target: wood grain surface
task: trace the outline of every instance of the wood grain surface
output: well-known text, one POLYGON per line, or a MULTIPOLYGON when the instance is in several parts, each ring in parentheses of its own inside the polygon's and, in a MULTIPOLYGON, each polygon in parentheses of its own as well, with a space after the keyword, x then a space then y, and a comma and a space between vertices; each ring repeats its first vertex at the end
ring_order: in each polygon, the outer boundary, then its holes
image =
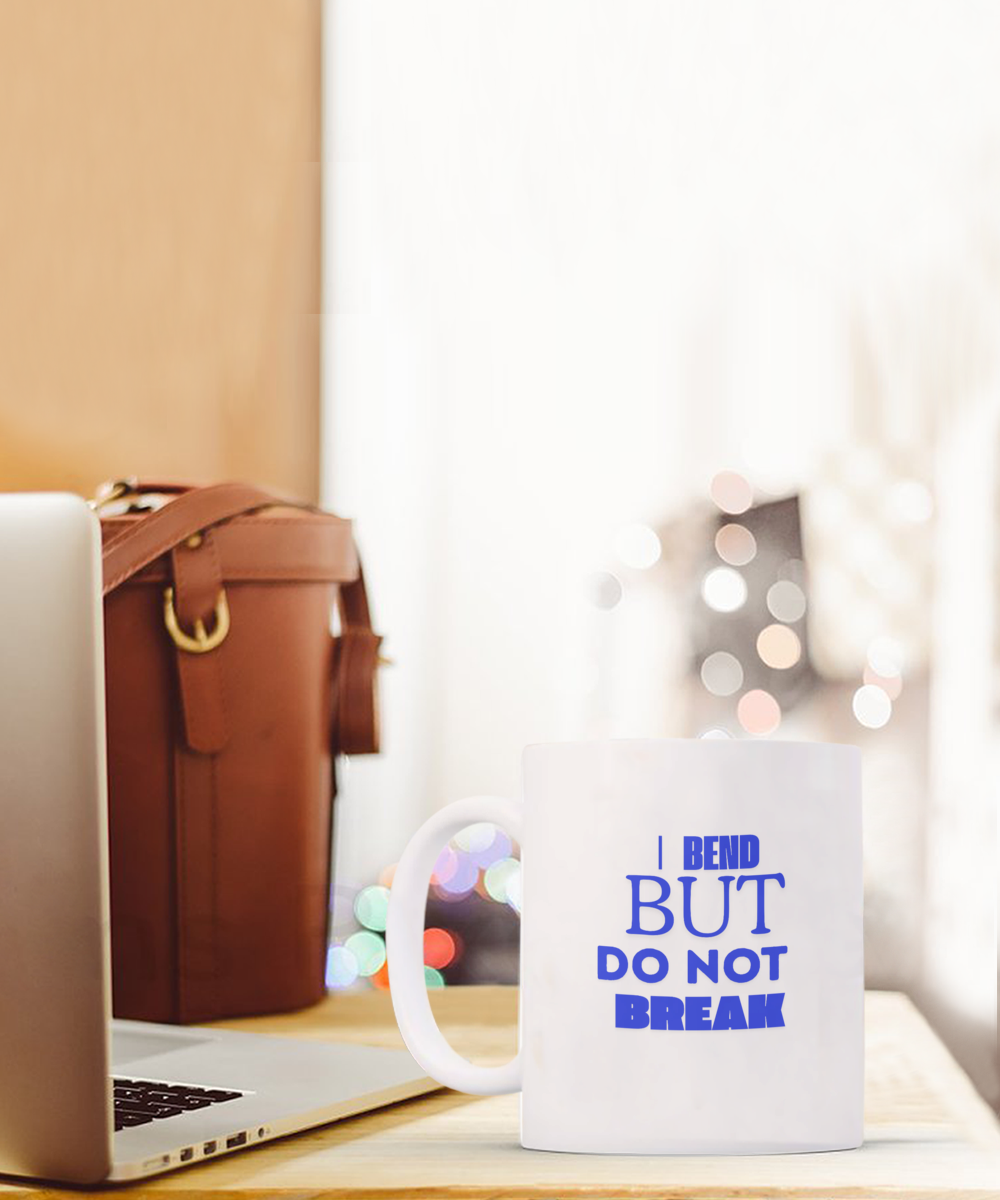
MULTIPOLYGON (((860 1150, 837 1153, 727 1158, 594 1156, 524 1151, 518 1144, 518 1097, 475 1098, 443 1091, 126 1188, 87 1193, 125 1198, 169 1193, 174 1197, 284 1198, 353 1197, 683 1197, 896 1198, 1000 1197, 1000 1125, 909 1000, 900 994, 875 992, 867 996, 866 1142, 860 1150)), ((373 992, 331 997, 314 1008, 297 1014, 224 1023, 228 1027, 320 1040, 343 1040, 389 1046, 401 1045, 387 994, 373 992)), ((516 1040, 517 992, 514 988, 453 988, 432 993, 436 1016, 457 1048, 475 1062, 497 1063, 512 1054, 516 1040)), ((80 1193, 9 1182, 0 1186, 0 1197, 80 1197, 80 1193)))

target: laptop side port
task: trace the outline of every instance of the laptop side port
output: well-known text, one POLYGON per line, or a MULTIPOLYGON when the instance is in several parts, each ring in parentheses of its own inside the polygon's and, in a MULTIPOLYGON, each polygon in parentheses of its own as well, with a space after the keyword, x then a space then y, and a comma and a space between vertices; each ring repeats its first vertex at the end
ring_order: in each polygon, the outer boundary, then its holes
POLYGON ((217 1141, 212 1140, 204 1143, 203 1152, 206 1155, 210 1155, 216 1152, 217 1146, 217 1141))
POLYGON ((180 1151, 179 1160, 182 1162, 187 1162, 192 1160, 194 1156, 194 1147, 185 1147, 180 1151))
POLYGON ((247 1141, 247 1132, 243 1132, 232 1135, 226 1139, 226 1148, 230 1149, 245 1145, 247 1141))

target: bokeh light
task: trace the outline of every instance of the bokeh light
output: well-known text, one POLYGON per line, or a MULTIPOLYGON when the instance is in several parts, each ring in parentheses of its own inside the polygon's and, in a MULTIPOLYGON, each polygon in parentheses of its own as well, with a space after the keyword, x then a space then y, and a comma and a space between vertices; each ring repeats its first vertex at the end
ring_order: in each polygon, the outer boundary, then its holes
POLYGON ((613 609, 622 600, 623 592, 621 583, 617 577, 610 572, 601 571, 590 574, 586 582, 586 592, 591 604, 598 609, 607 611, 613 609))
POLYGON ((781 709, 775 698, 768 692, 762 689, 754 689, 742 695, 737 706, 737 716, 741 725, 748 733, 760 736, 768 735, 777 729, 781 720, 781 709))
POLYGON ((508 882, 513 875, 520 873, 520 864, 518 860, 508 857, 492 864, 485 872, 484 883, 488 894, 496 901, 502 903, 508 903, 508 882))
POLYGON ((456 950, 456 943, 450 932, 440 928, 432 927, 424 930, 423 943, 423 951, 424 963, 432 968, 442 969, 448 966, 455 958, 456 950))
POLYGON ((732 695, 740 689, 743 683, 744 675, 742 666, 735 656, 725 651, 716 651, 706 657, 701 666, 701 678, 705 687, 711 694, 722 697, 732 695))
POLYGON ((739 515, 751 507, 753 499, 753 491, 748 481, 736 471, 726 470, 715 474, 710 486, 710 494, 717 507, 727 514, 739 515))
POLYGON ((869 644, 867 651, 867 657, 868 663, 877 674, 887 678, 892 678, 901 674, 904 663, 904 651, 902 645, 896 640, 887 636, 881 636, 873 639, 869 644))
POLYGON ((522 888, 522 873, 519 868, 516 872, 512 872, 508 877, 506 883, 506 902, 514 911, 520 914, 521 910, 522 888))
POLYGON ((615 552, 623 564, 634 569, 643 570, 652 567, 660 558, 662 549, 659 537, 654 530, 647 525, 639 523, 634 523, 621 528, 616 535, 614 541, 615 552))
POLYGON ((853 694, 852 707, 855 716, 859 723, 867 728, 876 729, 883 727, 891 717, 892 707, 891 699, 880 687, 866 683, 853 694))
POLYGON ((806 610, 806 598, 802 589, 792 580, 779 580, 768 589, 766 600, 768 610, 776 620, 791 624, 801 619, 806 610))
POLYGON ((431 874, 431 883, 444 886, 455 876, 459 866, 459 855, 451 845, 447 845, 438 856, 431 874))
POLYGON ((455 846, 464 851, 473 853, 487 849, 493 842, 497 830, 495 824, 488 822, 480 822, 468 826, 461 830, 453 839, 455 846))
POLYGON ((470 856, 464 853, 456 855, 456 868, 449 878, 438 880, 438 890, 443 899, 453 900, 460 898, 473 889, 479 877, 479 868, 470 856))
POLYGON ((701 594, 706 604, 715 611, 723 613, 733 612, 742 607, 747 598, 747 585, 742 575, 730 567, 720 567, 709 570, 702 581, 701 594))
POLYGON ((801 643, 796 633, 785 625, 771 624, 761 631, 757 639, 756 646, 759 657, 766 665, 775 669, 787 669, 795 665, 801 657, 801 643))
POLYGON ((371 885, 363 889, 355 899, 354 908, 355 916, 360 924, 371 930, 381 932, 386 929, 389 899, 389 891, 387 887, 379 885, 371 885))
MULTIPOLYGON (((432 893, 449 904, 464 901, 475 891, 485 901, 504 904, 521 914, 521 866, 514 842, 504 830, 492 822, 480 822, 464 827, 439 854, 431 878, 432 893)), ((347 910, 364 927, 329 948, 326 971, 328 987, 343 989, 367 979, 377 989, 388 990, 389 983, 384 932, 387 922, 391 885, 397 863, 380 873, 379 882, 352 893, 347 910)), ((447 984, 442 973, 463 954, 463 941, 456 931, 433 925, 424 931, 424 961, 427 986, 439 988, 447 984)))
POLYGON ((349 986, 356 981, 359 975, 359 968, 356 956, 349 947, 341 945, 335 945, 328 948, 325 978, 327 987, 334 989, 341 989, 349 986))
POLYGON ((512 848, 511 840, 503 830, 493 827, 493 836, 489 844, 485 848, 469 852, 470 856, 479 868, 484 870, 495 862, 510 856, 512 848))
POLYGON ((715 727, 706 730, 699 735, 701 740, 731 740, 732 736, 729 732, 722 728, 715 727))
POLYGON ((722 526, 715 535, 715 550, 723 561, 732 566, 745 566, 755 557, 757 549, 756 539, 751 531, 741 524, 732 523, 722 526))
POLYGON ((376 933, 365 930, 351 935, 343 945, 355 958, 357 965, 357 974, 366 977, 374 974, 386 963, 386 949, 384 939, 376 933))

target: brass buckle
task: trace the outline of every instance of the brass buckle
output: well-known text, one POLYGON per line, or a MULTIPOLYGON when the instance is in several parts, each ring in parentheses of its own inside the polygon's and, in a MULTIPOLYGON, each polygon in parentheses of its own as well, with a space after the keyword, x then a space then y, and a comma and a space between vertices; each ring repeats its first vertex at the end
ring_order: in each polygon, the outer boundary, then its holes
POLYGON ((135 475, 127 478, 106 481, 99 486, 95 495, 87 502, 94 511, 99 512, 105 506, 134 493, 139 484, 135 475))
POLYGON ((203 621, 199 618, 195 620, 193 637, 182 629, 178 621, 174 605, 174 589, 169 585, 164 592, 164 621, 167 631, 178 648, 189 653, 200 654, 210 652, 219 646, 225 639, 230 629, 230 615, 225 589, 220 590, 214 611, 215 621, 211 634, 207 632, 203 621))

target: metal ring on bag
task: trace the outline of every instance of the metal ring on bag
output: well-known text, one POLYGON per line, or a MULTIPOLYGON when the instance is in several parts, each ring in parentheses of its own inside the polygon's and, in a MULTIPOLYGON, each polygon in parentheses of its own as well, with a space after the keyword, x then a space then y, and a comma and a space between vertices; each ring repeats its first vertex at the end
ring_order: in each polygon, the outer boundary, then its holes
POLYGON ((230 629, 230 615, 225 589, 220 590, 214 611, 215 623, 211 633, 207 632, 203 621, 199 618, 194 621, 194 633, 193 637, 182 629, 178 621, 174 605, 174 590, 171 585, 164 590, 164 622, 167 630, 178 649, 191 653, 200 654, 209 652, 218 647, 225 639, 230 629))

